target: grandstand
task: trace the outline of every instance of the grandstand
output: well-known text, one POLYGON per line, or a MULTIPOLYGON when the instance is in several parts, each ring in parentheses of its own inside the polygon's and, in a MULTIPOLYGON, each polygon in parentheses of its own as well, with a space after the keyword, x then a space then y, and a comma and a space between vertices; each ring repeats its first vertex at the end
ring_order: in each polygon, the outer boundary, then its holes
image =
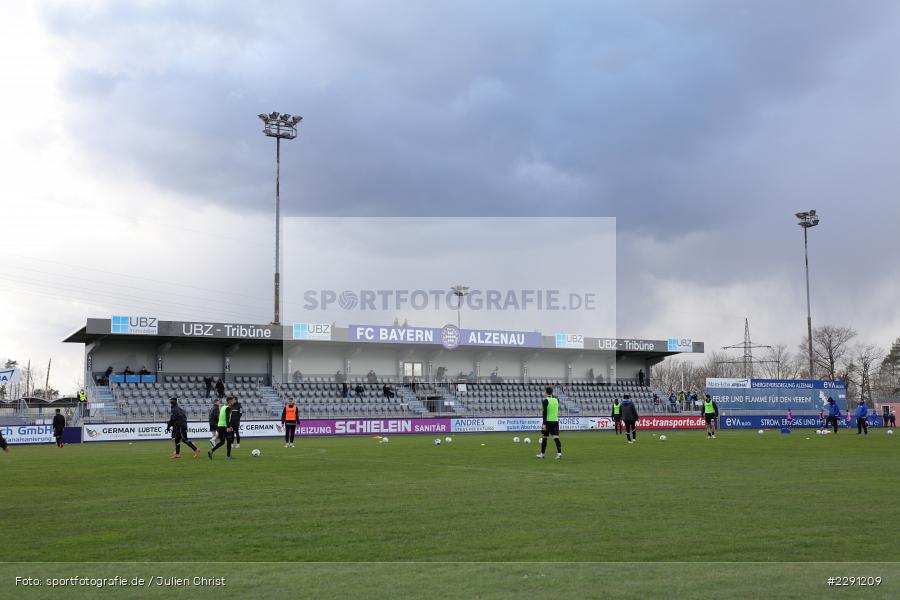
MULTIPOLYGON (((567 382, 549 379, 527 382, 474 383, 466 385, 467 391, 463 394, 447 383, 420 383, 413 385, 382 377, 376 384, 352 378, 347 398, 343 396, 341 385, 331 377, 321 376, 307 382, 262 385, 263 377, 240 377, 226 387, 226 396, 235 396, 241 402, 246 419, 268 419, 277 417, 288 398, 293 398, 306 418, 367 417, 488 416, 518 416, 539 414, 545 386, 553 386, 561 401, 561 415, 604 415, 610 413, 613 400, 629 393, 641 412, 653 412, 653 389, 628 380, 606 385, 588 382, 567 382), (389 398, 383 394, 383 385, 390 385, 395 395, 389 398), (354 389, 357 385, 363 388, 358 395, 354 389)), ((204 420, 216 395, 214 391, 207 397, 202 375, 166 377, 164 383, 115 383, 111 385, 111 398, 115 401, 116 411, 102 411, 88 418, 89 421, 153 421, 168 418, 170 397, 177 397, 191 420, 204 420)))
MULTIPOLYGON (((675 350, 669 341, 575 337, 580 347, 559 347, 560 335, 522 334, 518 339, 531 341, 532 346, 444 347, 437 337, 428 339, 428 328, 419 328, 414 338, 425 343, 374 343, 354 334, 353 328, 327 327, 329 334, 315 339, 296 338, 298 331, 320 331, 325 327, 307 323, 308 327, 159 321, 151 317, 116 317, 112 319, 89 319, 86 325, 64 341, 85 345, 85 377, 90 405, 84 419, 89 422, 159 421, 169 415, 169 398, 176 396, 192 420, 205 420, 217 391, 207 389, 206 379, 223 382, 225 396, 235 395, 243 405, 244 419, 276 419, 288 398, 294 398, 305 418, 367 417, 371 418, 453 416, 519 416, 539 414, 545 386, 553 386, 560 399, 562 415, 609 415, 613 400, 629 393, 643 414, 664 408, 653 404, 652 366, 675 352, 703 352, 703 343, 688 341, 675 350), (494 366, 489 375, 482 374, 482 364, 494 366), (135 374, 130 366, 140 367, 141 373, 135 374), (636 375, 646 376, 642 386, 636 375)), ((481 331, 478 339, 493 339, 481 331)), ((517 340, 516 334, 501 339, 517 340)))

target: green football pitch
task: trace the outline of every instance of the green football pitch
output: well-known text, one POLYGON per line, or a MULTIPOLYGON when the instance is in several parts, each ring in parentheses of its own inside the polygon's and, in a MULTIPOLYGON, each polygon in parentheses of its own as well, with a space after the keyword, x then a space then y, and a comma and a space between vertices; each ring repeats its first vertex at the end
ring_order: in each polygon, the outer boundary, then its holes
POLYGON ((563 433, 564 459, 537 459, 538 444, 512 443, 513 434, 459 434, 437 447, 432 436, 394 436, 386 445, 368 437, 298 439, 293 450, 276 440, 246 438, 228 462, 223 447, 212 462, 206 458, 207 440, 199 440, 203 456, 170 461, 171 443, 155 442, 20 446, 0 456, 0 494, 4 563, 0 564, 0 598, 150 598, 239 596, 249 598, 361 598, 380 597, 502 598, 536 594, 559 598, 609 597, 644 598, 652 594, 694 598, 797 597, 900 598, 900 465, 897 438, 875 429, 866 438, 847 431, 828 436, 797 430, 792 435, 727 430, 711 441, 700 431, 665 432, 667 442, 644 430, 634 446, 609 432, 563 433), (50 578, 116 578, 128 581, 106 581, 107 587, 50 586, 50 578), (879 585, 828 586, 828 577, 880 577, 879 585), (226 587, 205 587, 193 577, 226 578, 226 587), (29 585, 16 577, 38 579, 29 585))

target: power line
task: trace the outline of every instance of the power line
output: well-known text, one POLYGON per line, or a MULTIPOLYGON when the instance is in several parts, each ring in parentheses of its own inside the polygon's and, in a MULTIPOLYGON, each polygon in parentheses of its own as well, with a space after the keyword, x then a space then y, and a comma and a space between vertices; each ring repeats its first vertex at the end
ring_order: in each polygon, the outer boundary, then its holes
MULTIPOLYGON (((229 304, 242 309, 256 310, 255 306, 232 301, 218 297, 214 298, 204 298, 181 293, 163 290, 156 288, 147 288, 125 284, 115 283, 116 288, 126 288, 152 294, 161 293, 183 297, 192 300, 214 301, 215 302, 229 304)), ((99 282, 95 280, 85 280, 82 276, 52 272, 27 267, 18 270, 23 270, 33 273, 40 273, 53 276, 55 278, 66 278, 78 280, 81 283, 98 284, 103 285, 104 282, 99 282)), ((228 295, 223 292, 219 295, 228 295)), ((0 271, 0 276, 2 276, 2 271, 0 271)))
POLYGON ((80 265, 75 265, 58 261, 27 256, 16 253, 9 253, 10 256, 17 256, 24 259, 55 264, 62 266, 98 272, 119 277, 126 277, 139 280, 201 290, 208 291, 220 294, 229 294, 241 296, 255 300, 263 301, 268 303, 270 299, 236 292, 233 292, 187 284, 169 281, 155 279, 139 275, 112 271, 80 265))

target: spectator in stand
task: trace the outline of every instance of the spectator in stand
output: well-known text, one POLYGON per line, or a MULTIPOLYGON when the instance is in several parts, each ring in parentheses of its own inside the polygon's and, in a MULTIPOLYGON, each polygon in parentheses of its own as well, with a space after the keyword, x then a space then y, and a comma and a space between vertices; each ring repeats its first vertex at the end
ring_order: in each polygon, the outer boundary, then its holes
POLYGON ((670 391, 670 394, 668 399, 669 401, 669 412, 675 412, 675 408, 677 404, 677 398, 674 392, 675 391, 670 391))
POLYGON ((384 397, 390 399, 395 397, 395 393, 389 384, 384 384, 382 389, 384 397))
POLYGON ((377 376, 373 369, 372 371, 370 368, 370 370, 367 374, 367 382, 370 383, 377 383, 377 376))
POLYGON ((209 398, 213 387, 213 378, 209 376, 204 377, 204 381, 206 394, 206 398, 209 398))
POLYGON ((145 365, 142 365, 141 369, 140 369, 138 374, 143 376, 144 375, 150 375, 151 373, 146 367, 145 365))
POLYGON ((592 383, 595 381, 595 377, 594 370, 591 366, 587 372, 587 376, 588 380, 592 383))
POLYGON ((349 398, 349 388, 346 382, 346 378, 342 371, 338 370, 334 377, 335 381, 339 386, 339 392, 342 398, 349 398))
POLYGON ((113 372, 113 367, 109 365, 104 374, 102 382, 103 384, 108 386, 110 382, 110 378, 113 372))
POLYGON ((125 370, 124 368, 123 374, 127 376, 128 375, 133 375, 134 373, 130 368, 130 366, 126 365, 125 370))
POLYGON ((638 373, 639 385, 644 387, 645 383, 645 375, 643 369, 640 369, 638 373))
POLYGON ((354 389, 355 394, 357 398, 362 399, 365 391, 365 388, 359 383, 357 383, 354 389))
POLYGON ((700 402, 698 396, 696 392, 691 392, 690 397, 690 403, 691 407, 695 410, 699 410, 700 406, 700 402))
POLYGON ((225 394, 225 385, 222 379, 223 378, 219 378, 216 383, 216 390, 217 396, 220 400, 224 398, 225 394))
POLYGON ((297 370, 292 375, 292 382, 295 383, 299 383, 303 381, 303 376, 301 371, 297 370))
POLYGON ((888 416, 888 419, 889 427, 893 428, 895 425, 895 414, 893 410, 892 409, 888 416))
POLYGON ((490 375, 489 379, 491 383, 500 383, 502 380, 499 375, 498 373, 499 367, 496 366, 490 375))
POLYGON ((447 369, 445 367, 441 366, 437 369, 436 375, 436 379, 439 383, 440 382, 444 380, 447 369))
POLYGON ((661 401, 658 395, 659 394, 653 393, 654 412, 657 413, 661 412, 661 401))

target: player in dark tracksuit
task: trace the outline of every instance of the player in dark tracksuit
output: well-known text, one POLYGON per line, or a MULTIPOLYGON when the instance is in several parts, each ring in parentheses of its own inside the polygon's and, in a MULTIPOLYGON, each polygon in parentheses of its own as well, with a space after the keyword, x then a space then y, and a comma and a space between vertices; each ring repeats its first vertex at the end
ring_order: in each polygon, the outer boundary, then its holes
POLYGON ((60 409, 56 409, 52 424, 57 447, 61 448, 65 446, 62 440, 63 433, 66 423, 66 419, 61 413, 60 409))
POLYGON ((177 398, 170 398, 171 409, 170 418, 167 424, 166 432, 172 431, 172 435, 174 443, 174 452, 170 458, 175 460, 180 458, 180 449, 182 442, 193 450, 193 458, 199 456, 200 450, 189 440, 188 431, 188 420, 187 415, 183 409, 177 404, 177 398))
POLYGON ((228 401, 234 400, 232 407, 232 416, 234 423, 233 431, 235 440, 234 448, 240 448, 240 423, 242 415, 242 408, 240 403, 235 397, 230 397, 228 401))
POLYGON ((219 417, 220 406, 220 402, 218 398, 216 398, 210 411, 208 416, 209 424, 209 428, 212 435, 209 441, 210 445, 214 446, 217 441, 217 425, 219 417))
POLYGON ((218 441, 216 445, 207 453, 210 460, 212 460, 214 451, 226 444, 227 459, 232 459, 231 452, 234 439, 234 421, 233 404, 237 401, 232 397, 226 405, 220 408, 217 424, 218 441))
POLYGON ((639 419, 639 416, 635 405, 631 400, 629 395, 625 395, 621 404, 621 410, 622 420, 624 421, 627 440, 629 444, 636 442, 636 424, 639 419))
POLYGON ((841 417, 841 413, 839 405, 835 402, 833 398, 829 397, 826 405, 827 413, 827 417, 824 426, 826 430, 830 427, 833 427, 834 434, 838 434, 839 420, 841 417))
POLYGON ((0 450, 7 453, 9 452, 7 441, 5 439, 2 434, 2 430, 0 430, 0 450))

